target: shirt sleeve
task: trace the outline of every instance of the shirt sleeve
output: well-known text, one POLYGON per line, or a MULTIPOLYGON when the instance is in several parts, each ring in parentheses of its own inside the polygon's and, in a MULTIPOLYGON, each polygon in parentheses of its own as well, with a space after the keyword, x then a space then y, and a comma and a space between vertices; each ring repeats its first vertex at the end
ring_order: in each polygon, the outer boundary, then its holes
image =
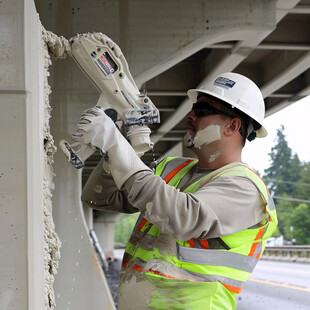
POLYGON ((103 168, 102 158, 101 160, 92 172, 85 185, 83 189, 81 199, 83 204, 96 210, 107 211, 111 211, 123 213, 134 213, 139 211, 138 209, 130 205, 127 199, 127 193, 124 191, 119 191, 111 175, 105 172, 103 168))
POLYGON ((188 240, 192 238, 202 238, 200 239, 219 237, 225 235, 235 233, 258 224, 264 219, 264 204, 256 186, 248 179, 241 177, 219 177, 203 187, 193 194, 189 193, 184 193, 177 189, 167 184, 158 176, 154 175, 150 172, 145 172, 136 174, 126 181, 125 186, 128 196, 129 203, 140 211, 143 216, 165 233, 171 234, 175 239, 182 240, 188 240))

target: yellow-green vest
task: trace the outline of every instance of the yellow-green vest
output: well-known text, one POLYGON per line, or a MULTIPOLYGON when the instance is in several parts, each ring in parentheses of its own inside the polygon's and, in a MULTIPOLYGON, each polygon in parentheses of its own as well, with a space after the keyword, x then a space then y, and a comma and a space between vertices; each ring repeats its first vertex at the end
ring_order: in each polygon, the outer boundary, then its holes
MULTIPOLYGON (((265 247, 267 239, 273 234, 277 225, 277 218, 274 204, 267 188, 258 175, 245 164, 237 162, 229 164, 206 175, 186 188, 183 192, 194 193, 203 186, 222 176, 233 176, 244 177, 252 181, 260 193, 265 205, 265 215, 264 224, 260 227, 252 229, 246 229, 240 232, 218 238, 202 239, 192 239, 185 241, 176 240, 161 231, 146 219, 140 216, 125 251, 122 268, 126 269, 130 268, 134 272, 143 273, 146 279, 152 282, 157 288, 153 294, 149 307, 156 309, 235 309, 236 304, 234 297, 241 292, 244 284, 251 274, 265 247), (175 242, 176 252, 161 254, 155 244, 161 239, 169 240, 175 242)), ((185 158, 169 157, 160 163, 155 170, 155 174, 160 176, 170 185, 176 187, 184 176, 197 164, 197 160, 185 158)))

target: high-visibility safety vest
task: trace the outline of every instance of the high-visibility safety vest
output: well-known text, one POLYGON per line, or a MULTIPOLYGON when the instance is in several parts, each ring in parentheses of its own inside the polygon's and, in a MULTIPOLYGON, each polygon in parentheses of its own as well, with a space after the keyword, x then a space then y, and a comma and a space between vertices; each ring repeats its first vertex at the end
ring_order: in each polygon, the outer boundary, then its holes
MULTIPOLYGON (((138 277, 150 281, 155 287, 148 307, 152 309, 209 309, 213 310, 226 309, 235 309, 236 305, 235 296, 240 293, 246 281, 253 271, 255 266, 263 252, 267 240, 277 228, 277 219, 275 206, 267 188, 258 175, 245 164, 237 162, 222 167, 206 175, 186 188, 183 192, 194 193, 203 186, 222 176, 244 177, 250 180, 257 188, 265 205, 265 217, 262 226, 252 229, 248 229, 232 234, 217 238, 201 239, 192 239, 184 241, 174 239, 141 216, 138 220, 125 251, 122 266, 123 270, 128 269, 138 277), (164 251, 160 245, 164 243, 166 247, 164 251)), ((197 164, 197 160, 185 158, 169 157, 163 161, 156 167, 155 174, 160 176, 170 185, 176 187, 184 176, 197 164)), ((121 293, 123 284, 124 279, 121 279, 121 293)))

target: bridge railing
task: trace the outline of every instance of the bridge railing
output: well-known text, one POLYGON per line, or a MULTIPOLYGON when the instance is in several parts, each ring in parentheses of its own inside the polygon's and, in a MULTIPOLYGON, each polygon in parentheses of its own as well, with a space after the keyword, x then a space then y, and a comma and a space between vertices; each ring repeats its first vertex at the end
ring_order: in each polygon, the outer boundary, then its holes
POLYGON ((310 245, 286 245, 284 246, 266 246, 265 250, 261 258, 261 259, 272 260, 279 260, 284 261, 299 262, 310 263, 310 245))

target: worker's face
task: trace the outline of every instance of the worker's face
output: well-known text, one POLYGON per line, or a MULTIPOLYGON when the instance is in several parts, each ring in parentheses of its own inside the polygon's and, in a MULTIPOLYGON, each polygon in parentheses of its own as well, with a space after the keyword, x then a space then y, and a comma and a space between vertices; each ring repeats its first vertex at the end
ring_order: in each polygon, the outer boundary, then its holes
POLYGON ((188 113, 186 117, 187 121, 187 125, 186 129, 187 133, 184 140, 186 146, 191 147, 195 147, 200 148, 203 146, 208 145, 216 141, 221 140, 222 134, 221 135, 222 126, 225 122, 230 117, 226 115, 221 104, 214 99, 202 96, 197 101, 192 110, 188 113), (223 114, 219 114, 222 110, 223 114))

